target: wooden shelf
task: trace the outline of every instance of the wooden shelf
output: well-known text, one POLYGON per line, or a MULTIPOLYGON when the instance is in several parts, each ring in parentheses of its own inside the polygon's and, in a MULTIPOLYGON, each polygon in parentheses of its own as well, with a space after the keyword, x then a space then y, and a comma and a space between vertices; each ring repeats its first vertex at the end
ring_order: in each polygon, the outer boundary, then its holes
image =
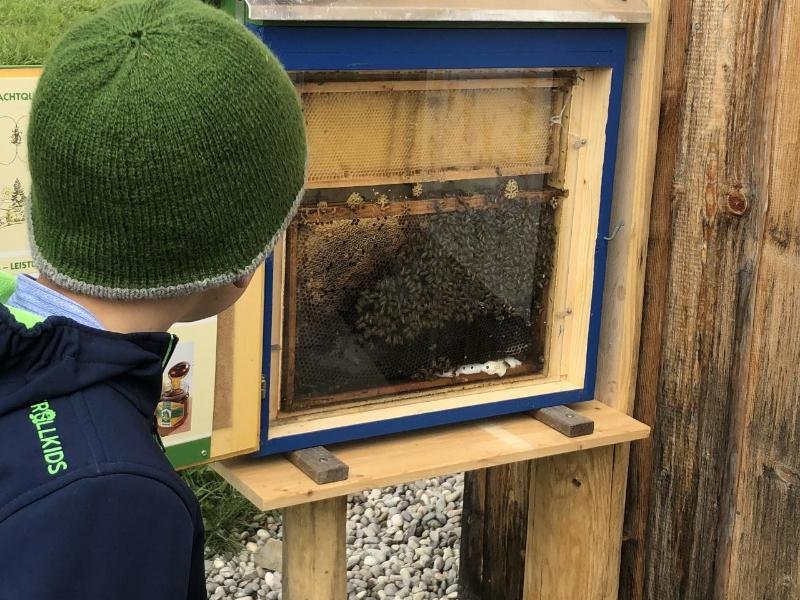
POLYGON ((241 457, 213 464, 214 469, 261 510, 281 508, 335 497, 370 489, 457 472, 477 469, 643 439, 649 435, 649 427, 624 414, 595 400, 570 406, 576 411, 593 419, 595 423, 594 433, 584 437, 568 438, 529 416, 523 414, 331 446, 330 450, 351 468, 348 480, 322 485, 316 484, 282 456, 263 458, 241 457))

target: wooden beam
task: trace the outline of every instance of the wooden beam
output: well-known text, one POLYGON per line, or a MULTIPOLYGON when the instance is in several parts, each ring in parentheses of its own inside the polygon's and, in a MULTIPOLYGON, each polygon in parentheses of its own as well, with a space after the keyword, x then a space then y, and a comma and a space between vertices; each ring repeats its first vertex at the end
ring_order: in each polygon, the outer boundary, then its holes
POLYGON ((630 28, 618 147, 611 220, 611 227, 624 222, 624 226, 607 248, 607 269, 604 289, 598 374, 596 387, 599 400, 629 413, 633 410, 638 360, 650 212, 658 135, 659 108, 664 50, 670 2, 666 0, 655 0, 650 2, 654 17, 648 26, 630 28))
POLYGON ((530 489, 530 506, 527 523, 527 547, 523 599, 572 600, 591 600, 610 597, 607 591, 617 579, 617 573, 607 571, 608 554, 618 551, 618 538, 607 526, 613 517, 614 507, 608 502, 614 482, 613 469, 616 447, 607 447, 535 461, 530 489))
POLYGON ((539 0, 484 0, 479 2, 463 0, 441 0, 435 3, 410 3, 405 0, 385 0, 366 2, 306 2, 302 0, 247 0, 250 19, 268 21, 294 21, 298 22, 317 21, 329 22, 333 21, 422 22, 451 22, 550 23, 605 23, 615 25, 630 23, 647 23, 651 17, 651 12, 644 0, 539 0))
POLYGON ((307 181, 305 188, 309 190, 332 188, 346 188, 376 186, 384 186, 431 182, 438 182, 523 176, 541 174, 547 174, 553 172, 553 165, 529 163, 518 167, 505 167, 497 166, 468 168, 452 165, 444 165, 433 168, 411 172, 392 171, 382 175, 341 177, 326 179, 313 176, 307 181))
POLYGON ((439 198, 426 198, 402 200, 396 200, 383 207, 369 200, 361 205, 351 207, 345 202, 329 202, 321 203, 316 206, 302 205, 297 213, 312 224, 324 223, 341 220, 419 215, 427 215, 444 212, 452 212, 465 209, 493 209, 504 203, 521 201, 540 202, 549 202, 556 198, 563 198, 569 195, 568 191, 547 187, 541 190, 525 190, 518 192, 516 200, 509 200, 502 197, 502 192, 498 191, 497 196, 493 198, 485 194, 473 194, 460 197, 446 196, 439 198))
POLYGON ((591 434, 594 429, 594 422, 589 418, 576 412, 565 406, 555 406, 537 410, 531 413, 533 417, 559 432, 568 437, 577 437, 591 434))
POLYGON ((288 600, 330 600, 347 598, 346 581, 346 495, 330 499, 293 506, 283 510, 283 524, 284 530, 282 579, 283 599, 288 600))
POLYGON ((296 297, 298 286, 298 272, 297 253, 299 232, 297 224, 293 223, 287 227, 285 234, 282 257, 283 261, 282 267, 284 279, 281 283, 281 304, 283 321, 280 340, 278 344, 278 353, 282 353, 280 358, 281 376, 275 383, 270 393, 270 415, 277 415, 281 408, 292 409, 295 398, 295 360, 286 360, 286 357, 296 357, 297 333, 298 328, 296 306, 296 297))
MULTIPOLYGON (((476 79, 467 78, 451 79, 433 79, 415 80, 411 79, 393 80, 361 80, 347 81, 299 82, 294 85, 301 94, 318 93, 379 92, 418 91, 428 92, 446 90, 468 90, 530 88, 557 88, 566 87, 574 83, 574 78, 568 77, 516 77, 500 78, 496 77, 476 79)), ((456 72, 453 76, 460 77, 456 72)))
POLYGON ((347 479, 349 472, 349 467, 323 446, 319 446, 286 453, 287 459, 309 477, 317 484, 324 484, 347 479))

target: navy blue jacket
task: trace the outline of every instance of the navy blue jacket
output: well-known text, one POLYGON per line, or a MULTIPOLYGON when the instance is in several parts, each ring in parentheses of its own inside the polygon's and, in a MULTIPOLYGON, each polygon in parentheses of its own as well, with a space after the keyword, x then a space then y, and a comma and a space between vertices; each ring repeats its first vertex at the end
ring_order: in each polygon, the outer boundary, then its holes
POLYGON ((154 437, 153 413, 160 394, 163 367, 172 351, 175 337, 165 333, 121 335, 89 328, 62 317, 51 317, 29 329, 19 321, 0 303, 0 600, 144 600, 206 599, 203 553, 204 535, 198 502, 170 465, 154 437))

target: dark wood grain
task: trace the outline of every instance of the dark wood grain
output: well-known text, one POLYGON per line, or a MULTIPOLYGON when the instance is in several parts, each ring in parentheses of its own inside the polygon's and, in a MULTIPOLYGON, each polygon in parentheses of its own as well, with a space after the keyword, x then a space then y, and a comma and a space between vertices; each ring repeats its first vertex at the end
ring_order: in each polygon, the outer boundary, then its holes
POLYGON ((795 199, 799 183, 797 166, 800 111, 795 92, 800 81, 796 58, 800 47, 798 2, 734 0, 678 0, 673 2, 666 68, 659 157, 654 194, 636 410, 636 417, 655 425, 652 446, 641 445, 632 452, 619 597, 632 599, 757 598, 800 598, 800 564, 795 547, 800 535, 800 425, 798 419, 800 341, 800 206, 795 199))
POLYGON ((755 32, 749 41, 759 49, 757 69, 752 78, 752 89, 762 89, 749 107, 737 85, 740 121, 753 123, 747 139, 755 143, 749 153, 737 146, 738 168, 744 171, 752 164, 752 184, 741 188, 748 207, 747 224, 750 236, 743 252, 752 262, 739 272, 739 284, 746 302, 738 317, 749 326, 742 330, 735 391, 737 414, 731 434, 727 473, 729 477, 722 503, 724 514, 721 537, 725 541, 717 558, 719 569, 715 590, 718 597, 788 599, 800 598, 800 556, 796 550, 800 532, 800 205, 796 199, 800 183, 800 105, 796 99, 800 80, 800 5, 795 2, 766 2, 762 13, 747 20, 755 32))
POLYGON ((464 482, 462 520, 461 518, 462 532, 460 550, 459 589, 459 597, 463 600, 481 600, 483 569, 486 480, 487 469, 480 469, 465 473, 464 482))
MULTIPOLYGON (((671 193, 684 108, 684 71, 689 32, 691 26, 689 4, 683 0, 671 3, 664 64, 657 150, 650 218, 641 330, 639 366, 633 415, 636 419, 653 427, 656 421, 658 380, 660 369, 663 317, 665 310, 671 240, 671 193)), ((624 519, 619 591, 619 600, 643 600, 646 547, 646 530, 652 480, 654 435, 644 440, 631 446, 624 519)))
POLYGON ((465 486, 464 509, 462 520, 462 535, 459 597, 465 600, 521 600, 523 596, 527 534, 531 464, 528 460, 465 474, 465 486))

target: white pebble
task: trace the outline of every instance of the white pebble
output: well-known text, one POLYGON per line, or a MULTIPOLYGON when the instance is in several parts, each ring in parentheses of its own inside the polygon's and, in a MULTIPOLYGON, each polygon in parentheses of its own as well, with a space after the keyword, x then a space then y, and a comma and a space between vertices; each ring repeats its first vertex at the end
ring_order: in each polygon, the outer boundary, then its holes
POLYGON ((403 526, 404 522, 402 515, 398 513, 398 514, 393 515, 390 519, 390 524, 398 528, 403 526))

